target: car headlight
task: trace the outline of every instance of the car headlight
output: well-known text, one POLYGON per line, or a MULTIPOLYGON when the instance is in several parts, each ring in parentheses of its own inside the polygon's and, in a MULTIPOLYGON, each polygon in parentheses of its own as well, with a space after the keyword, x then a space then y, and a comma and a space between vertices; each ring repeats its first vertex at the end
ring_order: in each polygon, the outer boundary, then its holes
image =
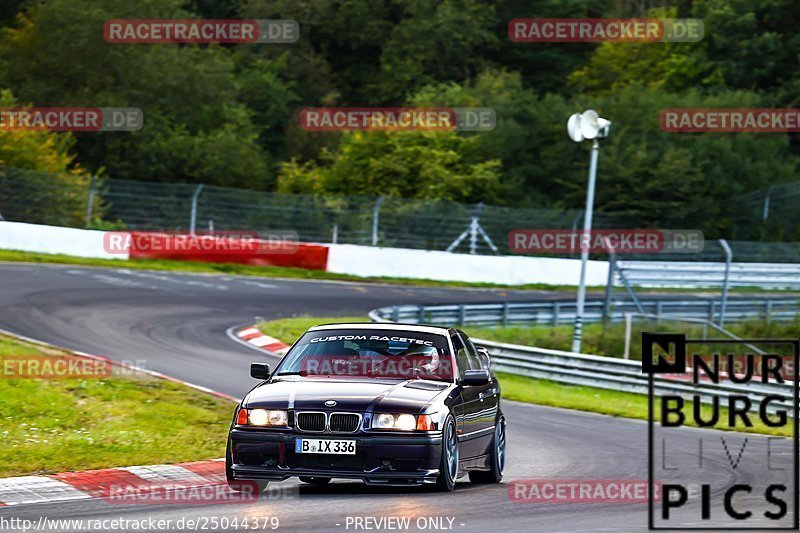
POLYGON ((424 431, 434 430, 435 428, 429 415, 421 415, 417 416, 410 414, 398 414, 380 413, 373 416, 372 429, 389 429, 405 431, 419 430, 424 431))
POLYGON ((395 415, 382 413, 375 416, 373 423, 373 427, 377 429, 393 429, 395 424, 395 415))
POLYGON ((276 426, 286 426, 288 422, 288 418, 287 411, 283 410, 269 410, 268 413, 268 421, 269 425, 276 426))
POLYGON ((279 426, 284 427, 288 425, 288 415, 286 410, 270 410, 258 409, 241 409, 237 416, 237 425, 246 425, 266 427, 271 426, 279 426))
POLYGON ((408 431, 416 429, 416 416, 409 414, 399 414, 395 419, 395 427, 398 429, 408 431))

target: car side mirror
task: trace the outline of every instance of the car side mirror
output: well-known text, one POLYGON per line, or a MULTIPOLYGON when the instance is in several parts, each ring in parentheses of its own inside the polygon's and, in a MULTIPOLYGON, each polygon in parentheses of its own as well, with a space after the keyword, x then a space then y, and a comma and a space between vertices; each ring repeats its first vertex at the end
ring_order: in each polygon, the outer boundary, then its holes
POLYGON ((476 351, 481 355, 482 355, 486 357, 487 361, 490 361, 490 355, 488 349, 484 347, 476 347, 476 351))
POLYGON ((467 370, 464 372, 464 376, 461 380, 461 385, 476 386, 480 386, 488 384, 490 381, 490 374, 488 370, 480 369, 482 370, 467 370))
POLYGON ((251 363, 250 368, 250 374, 252 378, 265 380, 270 377, 270 369, 268 364, 264 363, 251 363))

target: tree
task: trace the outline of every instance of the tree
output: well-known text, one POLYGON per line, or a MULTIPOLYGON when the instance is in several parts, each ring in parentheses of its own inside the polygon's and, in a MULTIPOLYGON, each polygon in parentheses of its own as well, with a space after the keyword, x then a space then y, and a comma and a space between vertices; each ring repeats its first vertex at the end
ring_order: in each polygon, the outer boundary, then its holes
POLYGON ((452 132, 419 132, 353 132, 345 135, 337 151, 324 153, 324 164, 290 162, 283 164, 278 180, 278 191, 323 194, 358 195, 372 196, 383 195, 410 198, 447 200, 465 202, 494 201, 499 178, 500 161, 478 158, 477 139, 452 132))
POLYGON ((220 46, 138 45, 107 44, 101 32, 105 21, 116 18, 188 18, 190 14, 182 10, 180 0, 145 0, 134 4, 109 0, 53 0, 32 5, 21 15, 18 26, 5 30, 0 41, 0 81, 13 89, 19 97, 38 106, 139 107, 144 111, 145 128, 135 133, 78 133, 76 150, 85 167, 95 172, 104 168, 111 177, 153 180, 196 181, 259 188, 270 186, 268 163, 258 143, 258 132, 252 123, 250 111, 240 102, 234 64, 229 49, 220 46))
MULTIPOLYGON (((0 214, 7 220, 69 225, 81 225, 85 213, 89 180, 86 172, 75 160, 75 156, 71 151, 75 141, 71 133, 60 133, 38 130, 17 130, 0 128, 0 214)), ((23 108, 9 90, 3 88, 0 92, 0 108, 23 108)))

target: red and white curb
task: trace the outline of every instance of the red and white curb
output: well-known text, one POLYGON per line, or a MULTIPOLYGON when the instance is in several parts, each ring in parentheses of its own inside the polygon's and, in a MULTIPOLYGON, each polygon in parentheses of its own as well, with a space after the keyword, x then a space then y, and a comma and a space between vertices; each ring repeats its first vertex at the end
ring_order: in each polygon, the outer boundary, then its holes
POLYGON ((263 350, 282 356, 288 351, 291 346, 286 344, 279 340, 264 334, 255 326, 251 326, 240 330, 236 332, 236 336, 243 341, 263 350))
POLYGON ((219 485, 226 483, 224 459, 209 460, 168 465, 137 466, 74 472, 69 472, 45 476, 28 476, 0 479, 0 506, 4 506, 106 497, 112 488, 124 487, 131 490, 146 490, 150 487, 162 486, 166 483, 179 483, 185 486, 197 486, 219 485))
MULTIPOLYGON (((179 483, 186 486, 199 486, 218 485, 226 483, 224 462, 223 458, 210 460, 166 465, 135 466, 64 473, 44 476, 24 476, 0 479, 0 506, 85 499, 108 496, 110 488, 124 486, 136 490, 143 490, 168 483, 179 483)), ((112 360, 107 357, 69 350, 41 341, 0 329, 2 334, 46 347, 53 348, 84 358, 103 361, 118 367, 147 374, 157 378, 176 382, 212 395, 239 402, 237 398, 151 370, 112 360)))

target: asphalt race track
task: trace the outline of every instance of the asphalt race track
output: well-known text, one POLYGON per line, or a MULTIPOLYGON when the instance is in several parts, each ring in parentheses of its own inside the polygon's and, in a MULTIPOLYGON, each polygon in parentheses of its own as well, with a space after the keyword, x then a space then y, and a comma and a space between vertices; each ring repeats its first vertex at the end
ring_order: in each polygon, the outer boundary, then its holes
MULTIPOLYGON (((147 368, 240 397, 254 384, 247 373, 250 361, 269 359, 230 339, 226 333, 233 326, 252 323, 254 316, 273 318, 303 314, 326 315, 357 315, 384 304, 518 300, 558 297, 557 293, 409 287, 367 284, 261 279, 236 276, 166 273, 49 265, 0 264, 0 328, 72 349, 137 362, 147 368)), ((136 505, 110 505, 101 499, 0 508, 0 517, 40 518, 84 518, 173 519, 207 517, 279 517, 281 531, 357 531, 347 517, 411 517, 411 531, 417 531, 417 518, 438 517, 452 518, 453 531, 646 531, 648 510, 645 504, 591 503, 564 503, 536 504, 511 502, 508 482, 517 479, 647 479, 647 425, 642 422, 509 402, 502 407, 509 421, 509 454, 503 485, 478 487, 462 480, 452 494, 440 494, 417 489, 368 488, 359 482, 339 481, 324 487, 303 486, 295 480, 272 484, 273 498, 256 504, 203 506, 136 505)), ((724 456, 709 455, 696 470, 696 481, 724 485, 758 479, 766 469, 765 437, 753 437, 738 468, 733 469, 724 456)), ((681 452, 671 456, 672 465, 691 469, 698 463, 695 451, 700 436, 711 442, 723 434, 736 451, 746 436, 681 428, 670 442, 681 452)), ((734 499, 742 508, 765 509, 761 493, 734 499)), ((220 427, 220 440, 226 437, 227 427, 220 427)))

